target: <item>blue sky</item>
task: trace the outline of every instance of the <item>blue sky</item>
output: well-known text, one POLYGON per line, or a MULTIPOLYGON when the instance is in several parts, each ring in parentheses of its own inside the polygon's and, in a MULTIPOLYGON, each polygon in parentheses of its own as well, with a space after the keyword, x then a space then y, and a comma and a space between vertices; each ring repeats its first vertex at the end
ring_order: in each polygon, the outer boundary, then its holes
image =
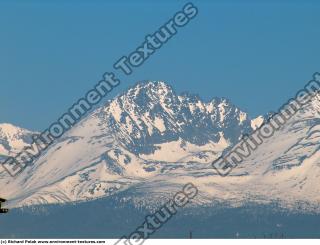
MULTIPOLYGON (((319 71, 320 44, 320 3, 316 1, 198 1, 192 1, 199 8, 199 14, 171 40, 159 50, 130 76, 125 76, 117 72, 123 83, 114 92, 118 93, 140 80, 163 80, 172 85, 177 92, 187 91, 198 94, 205 100, 215 97, 226 97, 253 116, 275 110, 305 84, 315 71, 319 71)), ((45 129, 99 81, 103 72, 115 70, 111 67, 115 61, 135 50, 144 40, 145 35, 153 33, 183 7, 186 1, 73 1, 11 1, 1 0, 0 8, 0 122, 8 122, 24 127, 37 130, 45 129)))

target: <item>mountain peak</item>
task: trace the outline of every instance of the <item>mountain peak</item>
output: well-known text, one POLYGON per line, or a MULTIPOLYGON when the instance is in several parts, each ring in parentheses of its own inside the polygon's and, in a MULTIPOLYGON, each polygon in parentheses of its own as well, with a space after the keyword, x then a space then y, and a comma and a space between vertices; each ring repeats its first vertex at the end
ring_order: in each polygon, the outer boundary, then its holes
POLYGON ((185 92, 178 96, 171 86, 162 81, 144 81, 138 83, 108 103, 104 108, 105 120, 113 131, 130 150, 140 153, 152 152, 157 144, 180 139, 193 144, 202 145, 212 142, 216 143, 220 141, 222 135, 227 136, 226 140, 231 143, 239 139, 242 134, 251 130, 250 121, 245 113, 235 106, 225 98, 220 99, 216 97, 213 102, 208 103, 202 100, 199 96, 185 92), (120 137, 118 132, 121 132, 120 137))
POLYGON ((141 90, 147 90, 155 92, 163 92, 163 91, 167 92, 171 92, 173 91, 172 87, 165 82, 163 81, 155 81, 145 80, 147 81, 142 81, 138 82, 133 86, 126 91, 125 94, 131 94, 135 92, 136 93, 141 90))
POLYGON ((22 129, 9 123, 0 123, 0 130, 2 130, 8 133, 11 132, 13 133, 18 131, 22 129))

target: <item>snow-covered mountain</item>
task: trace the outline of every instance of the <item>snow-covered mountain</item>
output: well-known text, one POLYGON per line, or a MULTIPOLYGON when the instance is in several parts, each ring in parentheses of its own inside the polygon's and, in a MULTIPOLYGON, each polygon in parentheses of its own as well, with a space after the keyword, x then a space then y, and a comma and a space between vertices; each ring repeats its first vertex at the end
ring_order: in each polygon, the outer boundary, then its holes
POLYGON ((179 140, 200 146, 210 143, 217 143, 224 141, 231 143, 237 141, 243 133, 251 130, 249 116, 233 105, 226 99, 220 99, 216 98, 207 103, 202 101, 198 96, 188 94, 176 95, 170 86, 162 82, 143 82, 130 89, 124 94, 116 98, 102 110, 101 115, 108 124, 108 126, 117 137, 120 143, 133 152, 140 154, 142 153, 149 154, 153 152, 158 148, 155 145, 179 140))
POLYGON ((0 123, 0 156, 8 156, 13 155, 18 152, 18 151, 23 149, 23 147, 28 146, 32 141, 32 135, 36 134, 36 132, 29 131, 29 130, 14 126, 14 125, 6 123, 2 123, 1 125, 0 123))
POLYGON ((138 205, 150 206, 157 205, 178 190, 187 182, 193 182, 200 191, 193 205, 211 204, 217 201, 226 201, 238 206, 247 201, 260 202, 280 201, 289 207, 294 207, 303 201, 314 207, 320 202, 319 188, 316 184, 320 173, 320 163, 317 151, 319 147, 319 112, 320 104, 317 97, 293 118, 278 132, 269 139, 247 160, 234 170, 230 176, 223 178, 212 169, 211 164, 225 149, 239 141, 243 134, 247 134, 261 125, 263 117, 252 119, 228 100, 216 98, 208 102, 202 101, 199 97, 185 93, 178 96, 165 82, 141 82, 97 109, 75 126, 53 145, 31 166, 14 179, 3 172, 0 173, 0 196, 8 197, 10 207, 36 204, 61 203, 94 199, 112 195, 121 195, 124 200, 129 200, 138 205))
POLYGON ((216 98, 209 102, 203 102, 199 97, 187 94, 177 95, 170 86, 162 82, 142 82, 97 109, 68 132, 45 152, 33 165, 28 167, 21 175, 14 179, 3 176, 1 183, 7 183, 1 188, 0 195, 16 200, 14 206, 28 203, 76 201, 105 196, 127 188, 136 183, 140 183, 153 176, 166 173, 178 168, 187 168, 183 165, 193 165, 197 167, 198 163, 208 163, 219 156, 224 149, 238 140, 243 133, 247 133, 251 131, 249 116, 225 99, 216 98))

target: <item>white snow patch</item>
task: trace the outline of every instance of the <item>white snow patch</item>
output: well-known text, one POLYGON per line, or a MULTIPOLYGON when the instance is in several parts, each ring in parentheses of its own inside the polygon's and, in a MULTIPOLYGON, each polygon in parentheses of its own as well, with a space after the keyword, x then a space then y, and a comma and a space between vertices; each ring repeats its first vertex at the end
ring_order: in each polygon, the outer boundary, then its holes
POLYGON ((260 115, 261 116, 256 117, 255 119, 251 120, 251 126, 253 130, 257 129, 258 128, 262 125, 264 121, 264 117, 260 115))

